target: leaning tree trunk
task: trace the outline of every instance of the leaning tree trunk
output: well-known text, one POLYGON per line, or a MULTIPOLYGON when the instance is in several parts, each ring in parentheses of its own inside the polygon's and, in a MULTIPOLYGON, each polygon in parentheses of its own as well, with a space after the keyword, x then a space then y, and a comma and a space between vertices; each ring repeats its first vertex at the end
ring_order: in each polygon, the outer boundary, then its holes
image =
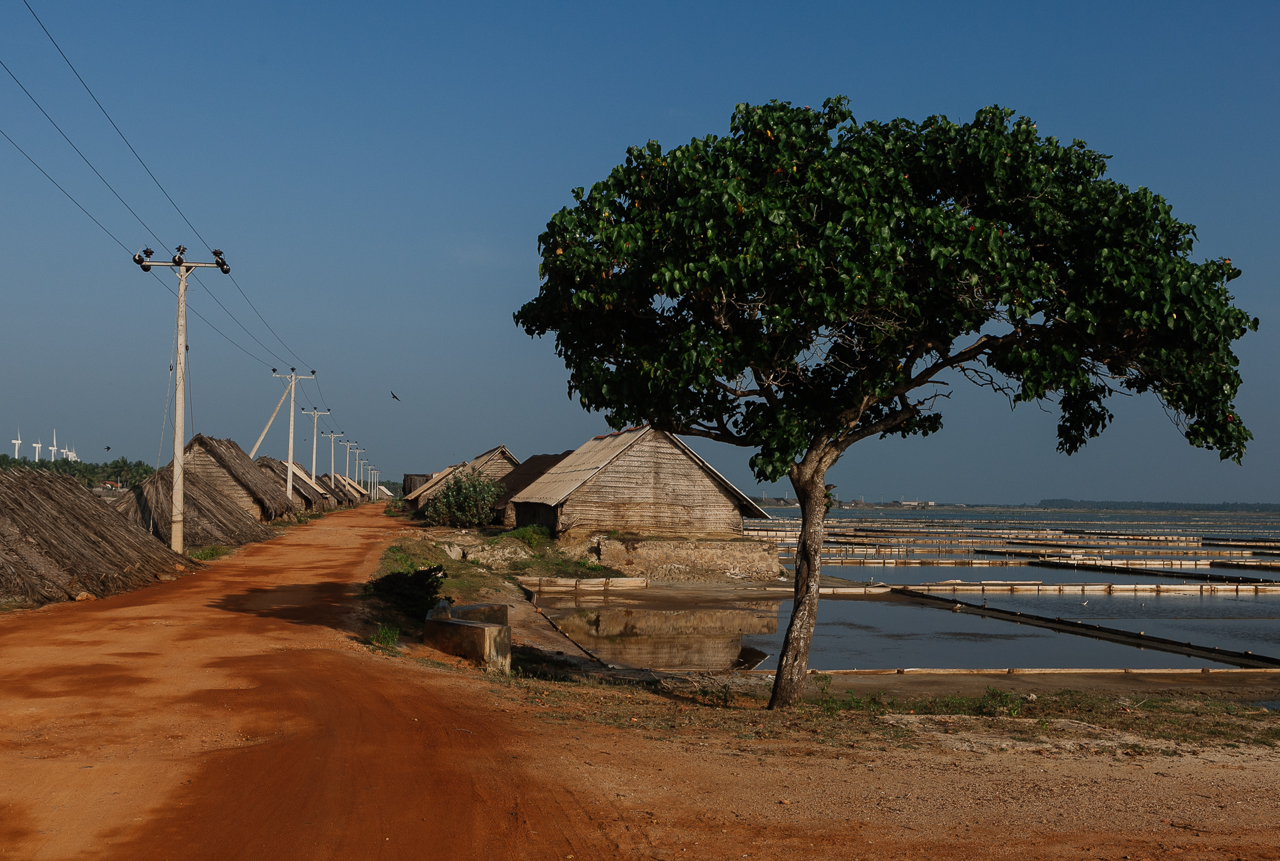
POLYGON ((818 607, 822 549, 824 542, 824 522, 827 511, 825 468, 811 466, 803 462, 792 467, 791 478, 801 508, 802 522, 795 557, 795 583, 793 609, 785 638, 769 706, 770 710, 795 706, 802 698, 808 666, 808 660, 818 607))

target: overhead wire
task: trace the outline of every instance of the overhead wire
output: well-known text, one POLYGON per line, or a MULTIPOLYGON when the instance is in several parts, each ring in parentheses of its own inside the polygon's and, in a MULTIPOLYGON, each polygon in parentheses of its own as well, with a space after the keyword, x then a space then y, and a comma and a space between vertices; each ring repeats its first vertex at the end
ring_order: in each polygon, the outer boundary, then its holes
MULTIPOLYGON (((68 144, 129 212, 147 231, 158 244, 165 248, 166 244, 137 213, 76 145, 59 125, 5 63, 0 59, 0 66, 13 80, 68 144)), ((268 347, 241 322, 221 301, 216 295, 198 276, 194 276, 196 281, 201 287, 228 316, 234 322, 254 341, 268 353, 280 362, 286 361, 268 347)))
MULTIPOLYGON (((24 4, 51 43, 121 139, 158 188, 203 245, 212 253, 212 248, 153 172, 92 90, 27 0, 23 0, 24 4)), ((84 155, 6 65, 5 70, 97 176, 158 243, 165 245, 154 231, 146 224, 84 155)), ((283 339, 256 307, 236 278, 228 273, 230 280, 261 322, 289 354, 302 365, 309 365, 283 339)), ((65 195, 119 245, 128 253, 129 249, 82 206, 6 134, 4 136, 65 195)), ((196 281, 229 317, 265 351, 283 364, 285 359, 268 347, 243 324, 197 276, 196 281)), ((254 355, 211 323, 193 308, 193 313, 231 344, 263 365, 269 366, 269 363, 254 355)), ((317 393, 326 410, 331 410, 317 378, 317 393)), ((315 410, 316 404, 312 403, 304 390, 304 396, 315 410)), ((326 418, 326 425, 332 430, 335 426, 326 418)), ((171 294, 177 294, 165 284, 171 294)))
MULTIPOLYGON (((106 227, 29 155, 29 154, 0 127, 0 134, 76 207, 122 249, 128 254, 131 250, 119 238, 106 227)), ((218 334, 234 346, 264 366, 271 367, 270 363, 255 355, 235 341, 192 307, 191 312, 218 334)), ((164 282, 153 271, 152 276, 167 290, 176 297, 176 292, 164 282)))
MULTIPOLYGON (((75 67, 27 0, 23 0, 24 4, 60 55, 114 129, 149 176, 204 246, 211 252, 212 248, 191 222, 127 138, 75 67)), ((234 276, 230 276, 232 282, 255 314, 290 355, 302 365, 310 365, 295 353, 267 321, 249 298, 234 276)))
POLYGON ((110 191, 116 198, 157 242, 163 246, 165 244, 149 226, 129 205, 75 144, 11 70, 1 59, 0 66, 53 126, 63 138, 110 191))

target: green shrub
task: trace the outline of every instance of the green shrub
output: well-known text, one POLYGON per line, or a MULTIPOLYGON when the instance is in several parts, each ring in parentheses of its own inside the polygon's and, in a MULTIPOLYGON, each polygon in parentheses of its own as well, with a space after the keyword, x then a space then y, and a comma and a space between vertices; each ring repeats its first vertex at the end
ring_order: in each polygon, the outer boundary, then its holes
POLYGON ((506 536, 518 539, 527 545, 531 550, 535 550, 540 546, 549 542, 551 538, 549 530, 545 526, 533 525, 519 528, 506 533, 506 536))
POLYGON ((438 601, 441 586, 446 577, 443 566, 438 565, 412 571, 396 571, 385 575, 366 584, 365 593, 383 600, 411 619, 421 622, 438 601))
POLYGON ((430 500, 425 509, 424 516, 429 523, 436 525, 466 528, 484 525, 492 521, 494 515, 493 506, 505 492, 505 487, 474 468, 450 478, 439 492, 430 500))

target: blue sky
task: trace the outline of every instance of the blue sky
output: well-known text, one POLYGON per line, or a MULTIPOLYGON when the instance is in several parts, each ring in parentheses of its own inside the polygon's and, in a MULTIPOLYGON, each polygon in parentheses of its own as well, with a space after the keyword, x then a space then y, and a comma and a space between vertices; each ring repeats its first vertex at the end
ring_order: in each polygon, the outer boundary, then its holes
MULTIPOLYGON (((1277 165, 1280 8, 1270 4, 969 4, 701 3, 597 4, 48 3, 30 2, 139 153, 210 245, 224 249, 239 284, 292 353, 271 334, 228 279, 214 273, 201 278, 260 344, 194 285, 190 303, 256 359, 191 318, 192 413, 196 430, 252 445, 281 391, 270 367, 316 369, 323 389, 304 384, 307 402, 333 408, 333 425, 363 443, 385 475, 434 470, 503 442, 519 456, 573 448, 606 426, 566 397, 566 374, 549 341, 531 341, 511 323, 511 313, 538 290, 536 239, 551 214, 625 157, 625 147, 654 139, 669 147, 726 129, 734 104, 775 98, 805 105, 846 94, 859 120, 944 114, 963 121, 984 105, 1002 103, 1036 119, 1042 133, 1083 140, 1112 157, 1111 176, 1165 195, 1179 218, 1198 225, 1198 257, 1230 256, 1246 274, 1232 285, 1240 305, 1263 321, 1238 347, 1245 381, 1239 407, 1256 438, 1242 468, 1186 445, 1153 399, 1117 399, 1115 426, 1075 457, 1054 453, 1053 415, 962 389, 944 412, 945 431, 924 440, 864 441, 850 450, 829 477, 844 497, 1022 503, 1057 498, 1280 501, 1277 388, 1277 165)), ((174 316, 173 298, 6 142, 0 139, 0 437, 72 439, 82 459, 100 459, 104 448, 154 463, 160 445, 174 316)), ((0 4, 0 57, 166 246, 202 247, 94 105, 20 0, 0 4)), ((0 127, 131 250, 155 241, 91 172, 10 79, 0 71, 0 127)), ((751 489, 746 450, 693 442, 728 477, 751 489)), ((277 424, 262 451, 283 457, 286 432, 277 424)))

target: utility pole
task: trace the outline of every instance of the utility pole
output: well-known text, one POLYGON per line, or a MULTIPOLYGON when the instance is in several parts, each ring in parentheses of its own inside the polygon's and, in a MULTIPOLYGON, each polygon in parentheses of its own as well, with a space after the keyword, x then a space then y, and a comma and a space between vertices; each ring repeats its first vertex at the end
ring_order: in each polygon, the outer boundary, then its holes
POLYGON ((341 437, 343 432, 322 432, 322 435, 329 437, 331 444, 331 467, 330 472, 331 482, 336 493, 337 488, 335 466, 335 448, 336 438, 341 437))
POLYGON ((296 373, 296 368, 291 368, 288 375, 273 373, 274 377, 284 378, 290 380, 288 389, 290 400, 289 427, 289 434, 287 454, 286 485, 286 495, 292 503, 294 443, 294 427, 296 392, 296 382, 300 379, 315 379, 314 369, 308 377, 299 377, 296 373))
POLYGON ((359 445, 357 441, 343 441, 342 443, 346 449, 346 462, 344 468, 344 478, 350 479, 349 469, 350 467, 350 460, 352 448, 359 445))
MULTIPOLYGON (((178 553, 184 552, 183 531, 184 497, 183 490, 185 443, 185 425, 186 317, 186 297, 187 277, 195 268, 217 268, 224 274, 229 274, 230 268, 219 249, 212 250, 216 261, 209 263, 200 263, 185 261, 186 246, 179 245, 169 264, 158 264, 175 267, 179 280, 177 318, 176 369, 176 380, 174 422, 174 446, 171 527, 171 549, 178 553)), ((152 265, 151 257, 155 253, 149 248, 144 248, 142 252, 134 255, 133 260, 145 272, 149 272, 152 265)))
MULTIPOLYGON (((286 386, 281 398, 263 430, 249 454, 250 459, 253 460, 261 444, 273 423, 280 409, 291 390, 290 386, 286 386)), ((281 376, 276 373, 276 369, 272 368, 273 376, 281 376)))
POLYGON ((359 448, 355 448, 356 458, 357 475, 355 480, 358 486, 360 484, 359 477, 360 475, 361 453, 366 450, 359 448))
POLYGON ((316 482, 316 458, 318 419, 319 415, 329 415, 332 411, 328 409, 323 412, 318 411, 318 408, 314 408, 310 411, 303 407, 302 412, 306 413, 310 412, 313 416, 313 434, 311 439, 312 443, 311 476, 312 481, 316 482))

